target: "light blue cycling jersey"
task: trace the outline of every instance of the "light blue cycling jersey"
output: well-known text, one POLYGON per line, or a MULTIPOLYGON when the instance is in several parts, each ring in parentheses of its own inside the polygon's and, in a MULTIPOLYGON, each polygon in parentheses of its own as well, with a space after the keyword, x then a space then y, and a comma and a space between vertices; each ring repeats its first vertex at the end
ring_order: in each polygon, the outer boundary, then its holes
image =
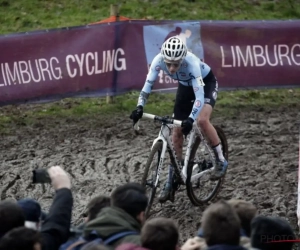
POLYGON ((138 105, 144 106, 150 94, 152 89, 160 70, 162 70, 168 74, 173 80, 178 80, 179 84, 186 86, 192 86, 194 90, 195 95, 195 99, 193 107, 189 117, 195 120, 198 116, 204 105, 204 85, 203 78, 209 73, 211 68, 192 53, 188 52, 180 67, 175 74, 170 74, 168 70, 161 54, 156 55, 152 62, 143 87, 139 96, 138 105))

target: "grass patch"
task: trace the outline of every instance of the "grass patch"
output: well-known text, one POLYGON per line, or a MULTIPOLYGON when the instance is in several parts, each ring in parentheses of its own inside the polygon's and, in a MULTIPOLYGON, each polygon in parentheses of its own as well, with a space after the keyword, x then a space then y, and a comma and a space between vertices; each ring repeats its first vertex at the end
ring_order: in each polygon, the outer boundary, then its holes
POLYGON ((131 18, 192 20, 244 20, 259 19, 263 20, 278 19, 300 19, 300 7, 299 0, 279 0, 275 1, 265 0, 241 0, 237 1, 221 0, 197 0, 193 3, 186 0, 179 1, 175 0, 166 0, 162 1, 156 0, 129 0, 120 2, 116 0, 28 0, 16 0, 12 1, 8 0, 0 0, 0 34, 62 27, 71 26, 83 25, 107 18, 109 16, 110 4, 118 3, 120 7, 120 11, 121 15, 131 18))
MULTIPOLYGON (((5 106, 0 109, 0 130, 3 134, 13 125, 33 125, 44 118, 53 121, 58 118, 73 119, 77 119, 106 117, 119 115, 127 119, 132 111, 136 106, 139 92, 131 92, 126 94, 115 97, 115 102, 111 104, 107 104, 105 98, 68 98, 55 102, 48 103, 40 105, 33 104, 11 105, 5 106)), ((299 105, 300 95, 300 88, 294 89, 255 90, 223 91, 219 92, 216 106, 213 115, 225 117, 229 118, 244 109, 248 110, 255 109, 262 107, 271 108, 276 108, 282 106, 299 105)), ((175 93, 152 93, 149 98, 148 102, 145 107, 145 112, 160 115, 172 115, 175 97, 175 93)))

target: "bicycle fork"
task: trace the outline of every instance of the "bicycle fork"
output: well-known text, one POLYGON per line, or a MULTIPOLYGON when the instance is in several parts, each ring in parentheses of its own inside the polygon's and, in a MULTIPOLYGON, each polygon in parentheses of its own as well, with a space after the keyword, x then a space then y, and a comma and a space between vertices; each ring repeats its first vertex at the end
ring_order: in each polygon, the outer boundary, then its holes
POLYGON ((157 169, 156 175, 155 178, 154 187, 156 188, 158 185, 160 174, 164 161, 165 153, 167 149, 167 142, 164 135, 168 131, 166 131, 165 127, 162 127, 158 135, 158 136, 153 142, 151 149, 152 151, 152 149, 157 142, 161 141, 162 143, 162 150, 160 155, 159 162, 157 169))
POLYGON ((162 166, 163 166, 165 154, 167 145, 166 146, 166 141, 164 140, 162 140, 163 143, 162 148, 162 152, 161 152, 158 166, 157 170, 156 177, 154 185, 155 189, 158 185, 159 179, 162 166))

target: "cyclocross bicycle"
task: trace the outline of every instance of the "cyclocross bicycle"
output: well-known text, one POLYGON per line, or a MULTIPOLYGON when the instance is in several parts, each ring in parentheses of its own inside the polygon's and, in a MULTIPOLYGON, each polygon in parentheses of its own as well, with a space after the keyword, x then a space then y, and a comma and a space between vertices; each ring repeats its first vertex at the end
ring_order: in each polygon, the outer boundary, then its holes
MULTIPOLYGON (((191 131, 186 140, 187 145, 183 166, 178 160, 170 137, 172 128, 181 126, 182 121, 173 119, 167 116, 162 117, 144 112, 142 118, 150 119, 160 123, 161 127, 157 138, 153 142, 149 156, 145 166, 145 170, 142 179, 142 185, 151 190, 149 197, 148 206, 146 212, 146 217, 148 217, 152 214, 150 213, 157 190, 160 185, 160 176, 166 156, 169 155, 173 171, 172 173, 173 177, 173 199, 170 201, 174 201, 174 195, 181 185, 185 185, 187 194, 193 205, 198 206, 202 205, 213 199, 217 194, 221 187, 225 176, 216 181, 213 181, 213 189, 205 196, 198 196, 195 189, 202 191, 203 188, 200 188, 200 184, 205 184, 210 181, 209 177, 216 164, 216 160, 213 151, 206 141, 201 131, 196 124, 196 122, 194 122, 192 131, 191 131), (206 150, 206 154, 202 154, 206 150)), ((225 157, 228 162, 228 146, 226 137, 222 129, 218 126, 214 126, 219 137, 224 157, 225 157)), ((134 125, 134 130, 139 130, 139 122, 134 125)))

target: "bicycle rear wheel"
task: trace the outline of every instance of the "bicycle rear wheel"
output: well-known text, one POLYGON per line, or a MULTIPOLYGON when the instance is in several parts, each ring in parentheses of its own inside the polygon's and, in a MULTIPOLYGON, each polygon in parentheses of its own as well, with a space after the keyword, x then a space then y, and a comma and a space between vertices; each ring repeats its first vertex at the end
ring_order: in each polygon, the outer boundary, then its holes
POLYGON ((150 215, 150 211, 154 200, 155 194, 156 196, 157 187, 154 186, 156 181, 158 168, 161 154, 162 153, 163 143, 159 140, 153 147, 151 151, 146 164, 144 173, 143 175, 141 184, 147 188, 145 189, 150 188, 150 193, 148 196, 148 205, 146 209, 145 214, 145 215, 147 219, 150 215), (157 154, 157 158, 155 160, 155 158, 156 153, 157 154), (151 174, 149 177, 149 171, 151 171, 150 174, 151 174))
MULTIPOLYGON (((201 142, 199 137, 196 137, 195 142, 192 148, 189 162, 190 162, 188 167, 187 170, 187 177, 186 184, 187 194, 189 198, 193 205, 198 206, 200 206, 210 201, 214 198, 215 198, 223 183, 225 176, 216 181, 211 181, 213 186, 212 190, 205 196, 201 196, 199 197, 195 192, 194 188, 194 184, 191 180, 194 168, 193 169, 194 161, 199 165, 200 163, 194 160, 196 156, 197 152, 197 148, 198 149, 201 142)), ((214 126, 217 132, 225 159, 228 161, 228 146, 227 139, 225 135, 223 130, 218 126, 214 126)), ((205 178, 201 177, 196 181, 196 188, 200 189, 199 188, 200 184, 205 184, 211 180, 203 180, 205 178)), ((201 171, 201 169, 198 170, 201 171)))

